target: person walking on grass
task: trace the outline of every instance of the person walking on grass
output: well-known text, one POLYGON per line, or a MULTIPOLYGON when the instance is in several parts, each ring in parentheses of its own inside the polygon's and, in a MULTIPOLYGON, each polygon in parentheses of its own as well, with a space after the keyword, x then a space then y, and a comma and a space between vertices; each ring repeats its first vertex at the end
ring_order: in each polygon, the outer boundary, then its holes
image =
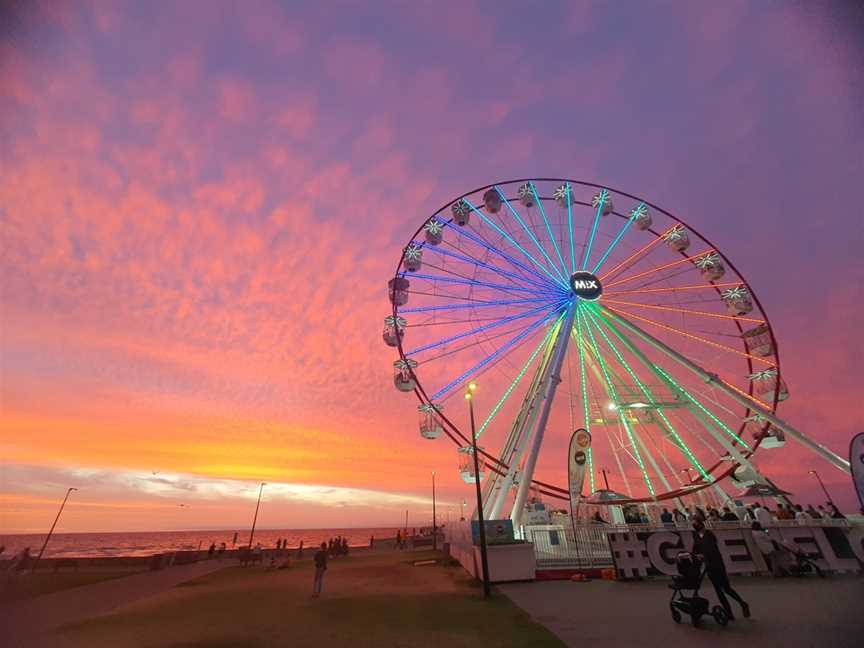
POLYGON ((719 550, 716 537, 711 531, 705 528, 704 523, 700 520, 695 520, 693 524, 694 534, 693 552, 702 558, 705 564, 708 577, 712 583, 719 600, 730 620, 734 620, 731 607, 726 597, 726 593, 740 604, 744 618, 750 618, 750 607, 731 586, 722 556, 719 550))
POLYGON ((315 598, 319 597, 322 589, 324 573, 327 569, 328 547, 326 542, 322 542, 320 549, 314 556, 315 572, 313 586, 313 592, 312 597, 315 598))

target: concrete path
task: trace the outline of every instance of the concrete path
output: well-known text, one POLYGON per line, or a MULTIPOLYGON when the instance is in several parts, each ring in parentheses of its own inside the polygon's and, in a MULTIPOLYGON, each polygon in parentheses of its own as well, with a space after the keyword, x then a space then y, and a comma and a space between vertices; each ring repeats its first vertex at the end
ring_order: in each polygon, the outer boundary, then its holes
POLYGON ((166 568, 162 570, 138 573, 128 576, 50 593, 30 599, 14 602, 0 611, 0 627, 2 631, 2 645, 7 648, 39 648, 52 646, 53 642, 48 635, 51 630, 63 625, 107 614, 121 607, 164 591, 182 583, 235 564, 235 561, 217 561, 213 560, 166 568))
MULTIPOLYGON (((584 583, 565 581, 551 581, 502 585, 498 588, 539 622, 543 624, 570 646, 584 647, 593 645, 638 647, 659 646, 666 648, 701 646, 747 646, 795 648, 804 647, 859 648, 864 645, 864 578, 857 576, 835 576, 821 580, 813 578, 781 579, 755 577, 734 579, 733 586, 752 608, 752 619, 741 619, 740 609, 732 602, 737 620, 722 629, 709 616, 703 620, 701 628, 692 628, 687 616, 680 626, 672 621, 668 605, 671 592, 667 587, 668 581, 617 582, 600 580, 584 583)), ((717 599, 710 584, 700 592, 714 605, 717 599)))

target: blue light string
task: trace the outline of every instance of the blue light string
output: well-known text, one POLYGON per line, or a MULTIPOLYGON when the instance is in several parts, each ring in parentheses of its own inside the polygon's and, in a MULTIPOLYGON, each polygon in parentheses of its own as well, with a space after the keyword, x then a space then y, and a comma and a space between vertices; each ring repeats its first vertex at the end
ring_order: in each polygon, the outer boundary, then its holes
POLYGON ((566 288, 566 282, 562 282, 561 279, 554 277, 545 266, 541 264, 526 250, 508 234, 489 219, 472 204, 467 198, 463 198, 466 204, 486 223, 513 244, 517 248, 531 261, 541 270, 546 274, 556 283, 566 288))
POLYGON ((585 270, 588 262, 598 226, 602 210, 605 203, 605 198, 607 194, 606 189, 602 189, 600 193, 598 206, 587 247, 582 265, 582 270, 585 270))
POLYGON ((462 236, 474 242, 495 254, 510 262, 515 267, 522 269, 541 280, 548 283, 548 279, 540 274, 535 270, 524 264, 495 247, 492 246, 479 237, 473 234, 460 226, 456 226, 449 222, 445 222, 444 224, 460 234, 462 236))
MULTIPOLYGON (((469 336, 489 330, 520 319, 524 319, 535 315, 543 311, 549 311, 549 304, 543 304, 543 305, 525 312, 506 317, 470 330, 459 333, 440 340, 434 343, 424 345, 405 353, 406 356, 412 356, 433 349, 469 336)), ((555 310, 568 300, 561 300, 552 305, 555 310)))
POLYGON ((429 401, 435 401, 458 385, 470 376, 485 366, 515 345, 517 344, 550 319, 556 315, 557 311, 554 311, 544 316, 517 335, 512 338, 498 349, 467 371, 430 397, 429 401))
POLYGON ((644 206, 644 202, 640 204, 633 213, 622 228, 618 235, 612 241, 603 255, 591 272, 595 274, 611 253, 635 219, 635 213, 637 213, 640 208, 644 206))
POLYGON ((485 301, 475 301, 457 304, 452 304, 432 306, 420 307, 405 309, 399 308, 399 315, 415 313, 469 309, 497 306, 518 305, 545 302, 549 302, 550 298, 545 296, 536 298, 524 299, 485 301))
POLYGON ((529 181, 529 185, 531 189, 545 225, 547 232, 557 254, 559 260, 560 260, 562 268, 566 274, 567 268, 556 240, 555 239, 546 215, 542 202, 539 197, 533 183, 529 181))
POLYGON ((506 198, 499 187, 495 185, 495 189, 504 203, 525 232, 529 236, 548 263, 550 268, 556 272, 562 280, 566 283, 566 279, 549 256, 532 231, 527 226, 521 217, 506 198))
POLYGON ((533 285, 542 288, 549 288, 556 289, 557 285, 543 278, 542 284, 527 278, 521 275, 509 272, 492 265, 482 262, 471 257, 445 250, 437 246, 424 246, 424 249, 435 252, 443 256, 457 259, 481 267, 486 268, 503 276, 518 280, 529 285, 533 285))
POLYGON ((558 290, 540 290, 510 285, 495 284, 473 280, 426 274, 424 273, 410 273, 402 272, 399 276, 403 278, 407 278, 424 279, 462 285, 473 285, 486 287, 499 290, 510 291, 525 292, 536 295, 548 295, 556 297, 562 296, 562 291, 558 290))

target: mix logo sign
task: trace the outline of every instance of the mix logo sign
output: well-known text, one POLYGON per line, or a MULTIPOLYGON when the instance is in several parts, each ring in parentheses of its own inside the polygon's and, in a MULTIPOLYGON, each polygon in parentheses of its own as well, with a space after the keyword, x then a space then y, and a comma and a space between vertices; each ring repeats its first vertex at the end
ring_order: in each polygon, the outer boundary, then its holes
MULTIPOLYGON (((607 536, 614 564, 619 578, 628 578, 677 574, 675 559, 680 551, 693 551, 693 531, 664 530, 609 532, 607 536)), ((864 527, 771 527, 768 532, 774 541, 793 544, 813 560, 822 570, 836 572, 859 572, 864 561, 864 527)), ((713 529, 728 573, 769 573, 769 568, 753 537, 751 529, 713 529)))
POLYGON ((602 286, 598 278, 592 273, 585 271, 578 271, 571 275, 570 284, 574 294, 580 298, 589 301, 596 301, 602 294, 602 286))

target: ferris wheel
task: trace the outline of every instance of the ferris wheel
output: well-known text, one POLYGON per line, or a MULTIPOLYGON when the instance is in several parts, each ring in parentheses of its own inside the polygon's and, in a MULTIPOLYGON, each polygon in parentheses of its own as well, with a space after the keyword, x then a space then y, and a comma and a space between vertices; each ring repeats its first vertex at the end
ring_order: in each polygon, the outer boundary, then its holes
POLYGON ((568 499, 568 490, 534 476, 560 472, 571 431, 582 427, 590 433, 584 497, 608 490, 610 474, 620 503, 675 499, 709 487, 728 498, 717 482, 729 476, 741 486, 766 481, 753 464, 754 455, 781 448, 790 436, 847 472, 848 462, 779 419, 775 410, 790 394, 782 376, 777 338, 752 286, 723 252, 681 219, 643 199, 604 186, 572 180, 543 178, 508 181, 482 187, 458 197, 424 220, 402 251, 387 292, 393 309, 384 322, 383 342, 399 351, 394 364, 394 387, 417 395, 420 435, 431 440, 446 435, 456 444, 461 475, 474 482, 472 443, 457 421, 465 421, 463 394, 469 383, 478 383, 476 435, 481 448, 485 516, 494 519, 509 515, 518 525, 530 489, 553 498, 568 499))

